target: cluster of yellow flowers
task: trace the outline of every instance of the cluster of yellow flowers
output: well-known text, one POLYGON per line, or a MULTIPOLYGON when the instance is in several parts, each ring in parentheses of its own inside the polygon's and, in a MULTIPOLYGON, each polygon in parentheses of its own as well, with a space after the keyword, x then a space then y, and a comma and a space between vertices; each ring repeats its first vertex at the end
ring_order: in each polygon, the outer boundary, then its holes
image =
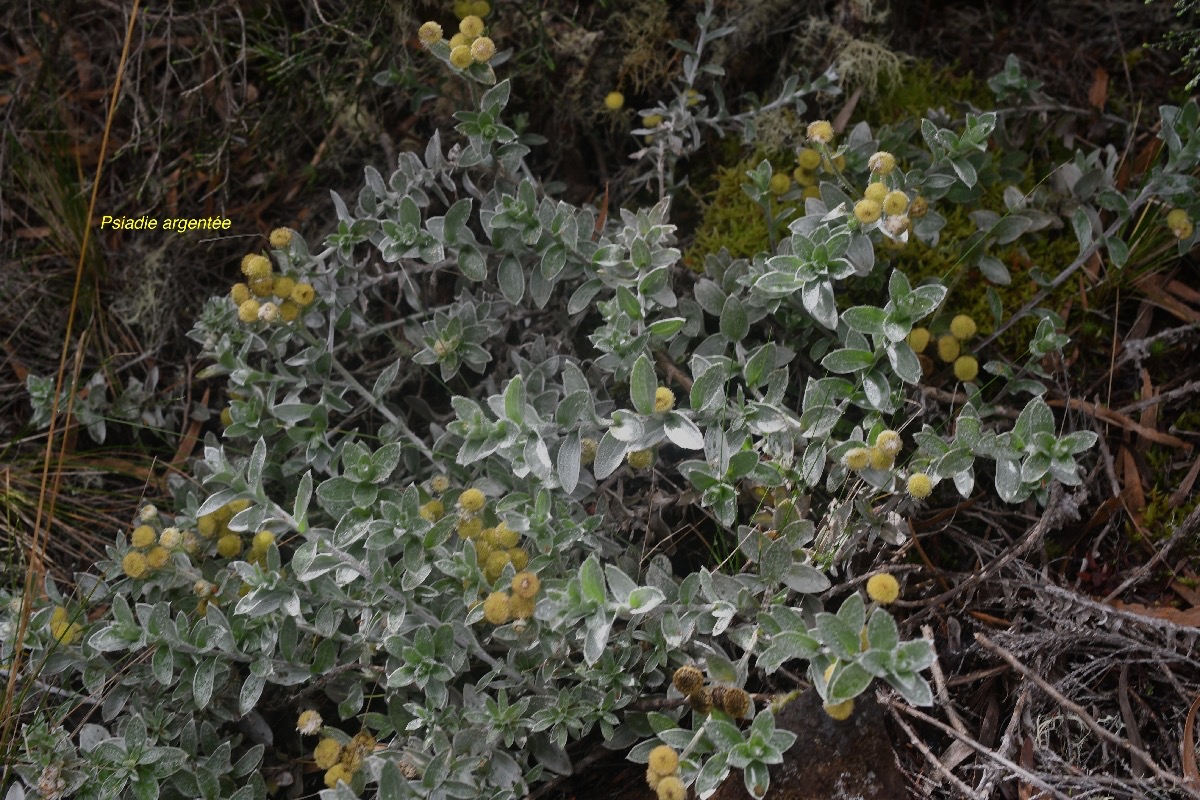
POLYGON ((654 463, 654 451, 650 449, 630 451, 626 457, 630 468, 637 470, 643 470, 648 468, 654 463))
POLYGON ((527 620, 533 616, 536 606, 536 600, 541 588, 540 580, 535 573, 523 570, 514 575, 510 587, 511 593, 502 591, 492 592, 483 602, 484 618, 493 625, 504 625, 512 619, 527 620))
MULTIPOLYGON (((227 526, 233 516, 249 507, 251 501, 244 499, 229 502, 212 513, 200 516, 196 523, 200 535, 206 539, 217 539, 216 549, 219 555, 226 558, 234 558, 241 553, 243 545, 240 535, 227 526)), ((266 542, 266 546, 259 548, 263 554, 271 542, 266 542)), ((256 544, 261 534, 256 534, 255 539, 256 544)))
MULTIPOLYGON (((493 583, 500 578, 505 566, 511 564, 519 572, 525 569, 529 561, 528 551, 519 546, 520 533, 509 528, 503 520, 491 527, 484 527, 483 513, 486 507, 486 498, 482 491, 476 488, 468 488, 460 494, 457 501, 458 513, 456 528, 459 538, 473 540, 477 565, 481 568, 487 581, 493 583)), ((433 521, 435 513, 439 519, 444 512, 441 499, 431 501, 422 506, 422 516, 433 521)))
MULTIPOLYGON (((310 305, 315 300, 315 291, 312 285, 288 275, 274 274, 270 259, 260 254, 251 253, 242 258, 241 271, 246 280, 233 285, 229 295, 237 307, 239 319, 244 323, 249 324, 259 321, 274 322, 278 320, 289 323, 298 318, 302 309, 310 305)), ((290 245, 292 235, 290 230, 281 228, 272 232, 270 239, 273 248, 284 249, 290 245)))
POLYGON ((62 606, 56 606, 51 616, 50 623, 50 631, 52 636, 63 645, 69 645, 78 639, 82 632, 82 624, 70 622, 70 616, 66 608, 62 606))
MULTIPOLYGON (((837 155, 832 158, 814 149, 805 147, 797 150, 796 166, 792 172, 792 178, 802 189, 802 199, 820 198, 818 186, 821 173, 839 172, 845 168, 845 156, 837 155)), ((791 187, 785 175, 779 174, 772 177, 771 191, 776 194, 781 194, 791 187)))
POLYGON ((703 673, 693 665, 685 665, 675 670, 672 679, 673 686, 682 694, 688 698, 690 706, 699 714, 708 714, 714 708, 718 708, 736 719, 744 718, 750 711, 751 701, 749 693, 739 687, 719 686, 710 686, 705 683, 703 673))
MULTIPOLYGON (((963 345, 977 334, 978 327, 974 319, 967 314, 959 314, 952 319, 947 333, 939 337, 936 344, 938 357, 944 362, 953 364, 954 375, 959 381, 966 382, 974 380, 978 376, 979 366, 977 359, 972 355, 962 353, 963 345)), ((927 372, 932 370, 932 362, 922 355, 932 340, 932 335, 926 327, 913 328, 908 337, 908 342, 913 351, 922 357, 922 363, 927 372)))
MULTIPOLYGON (((475 63, 484 64, 491 60, 496 52, 496 46, 492 39, 484 35, 485 25, 480 15, 471 13, 462 17, 459 23, 459 32, 454 34, 445 45, 449 48, 448 61, 458 69, 465 69, 475 63)), ((436 21, 427 21, 419 28, 418 37, 424 47, 428 49, 443 43, 443 29, 436 21)), ((490 6, 485 2, 486 11, 490 11, 490 6)))
POLYGON ((686 788, 678 775, 679 765, 679 754, 675 749, 665 744, 654 747, 649 753, 646 779, 649 787, 657 793, 658 800, 684 800, 687 794, 686 788))
MULTIPOLYGON (((350 786, 356 774, 361 770, 367 755, 374 751, 376 744, 375 738, 365 732, 359 732, 344 746, 334 737, 323 737, 314 748, 313 755, 316 766, 325 771, 324 782, 329 789, 335 788, 340 780, 350 786)), ((301 714, 297 727, 303 732, 305 727, 312 728, 312 720, 305 720, 305 714, 315 715, 319 723, 320 717, 315 712, 307 711, 301 714)))
POLYGON ((131 550, 125 554, 122 560, 122 571, 130 578, 141 579, 151 572, 165 567, 170 561, 172 552, 182 549, 190 554, 196 552, 198 544, 195 534, 189 531, 185 532, 174 526, 163 527, 161 532, 154 526, 161 523, 157 511, 153 506, 148 505, 142 509, 139 515, 142 524, 135 527, 130 535, 131 550))
POLYGON ((894 181, 890 187, 888 177, 896 171, 896 159, 890 152, 880 151, 873 154, 867 162, 874 178, 866 187, 863 198, 854 205, 854 215, 857 221, 865 226, 882 220, 881 227, 888 237, 885 241, 902 246, 905 242, 901 237, 911 229, 909 212, 913 202, 904 191, 896 187, 894 181))
POLYGON ((879 470, 891 469, 897 456, 902 448, 902 441, 899 433, 893 430, 888 429, 880 432, 876 438, 875 444, 869 447, 854 447, 843 456, 843 463, 850 469, 857 472, 869 468, 879 470))
POLYGON ((1194 229, 1193 224, 1186 209, 1180 208, 1174 208, 1167 215, 1167 224, 1177 239, 1187 239, 1191 237, 1194 229))

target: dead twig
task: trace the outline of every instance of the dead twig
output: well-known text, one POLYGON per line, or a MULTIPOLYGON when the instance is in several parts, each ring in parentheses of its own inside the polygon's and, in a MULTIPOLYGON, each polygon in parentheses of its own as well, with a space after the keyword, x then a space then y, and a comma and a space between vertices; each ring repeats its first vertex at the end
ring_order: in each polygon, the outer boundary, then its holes
POLYGON ((1014 774, 1059 800, 1070 800, 1069 796, 1056 789, 1039 776, 1029 771, 997 752, 993 751, 971 738, 959 732, 952 727, 898 700, 894 699, 889 702, 891 707, 915 719, 938 728, 947 734, 963 742, 976 751, 1010 770, 1014 774))
POLYGON ((1110 602, 1132 586, 1144 579, 1155 565, 1163 559, 1177 543, 1191 536, 1200 525, 1200 504, 1184 519, 1165 544, 1160 547, 1151 558, 1141 565, 1124 581, 1115 589, 1104 598, 1104 602, 1110 602))
POLYGON ((1020 661, 1016 657, 978 631, 974 636, 978 643, 998 656, 1046 693, 1063 708, 1073 714, 1099 738, 1128 752, 1147 767, 1159 779, 1188 793, 1189 796, 1200 798, 1200 792, 1190 786, 1181 778, 1163 769, 1149 753, 1125 739, 1109 731, 1097 723, 1084 708, 1063 695, 1039 675, 1020 661))
POLYGON ((1067 520, 1072 511, 1077 515, 1079 505, 1084 501, 1082 497, 1073 498, 1070 503, 1065 502, 1060 484, 1056 483, 1051 489, 1049 501, 1046 509, 1042 516, 1018 543, 1002 556, 989 563, 958 586, 952 588, 930 599, 919 601, 896 601, 895 606, 923 606, 928 609, 944 604, 952 598, 970 589, 995 575, 1004 567, 1021 556, 1035 545, 1048 532, 1056 529, 1067 520))
POLYGON ((904 731, 909 737, 910 742, 922 753, 930 764, 946 779, 952 783, 962 796, 976 800, 982 800, 979 795, 975 792, 944 765, 922 740, 920 736, 906 723, 894 707, 889 705, 889 711, 893 719, 904 731))

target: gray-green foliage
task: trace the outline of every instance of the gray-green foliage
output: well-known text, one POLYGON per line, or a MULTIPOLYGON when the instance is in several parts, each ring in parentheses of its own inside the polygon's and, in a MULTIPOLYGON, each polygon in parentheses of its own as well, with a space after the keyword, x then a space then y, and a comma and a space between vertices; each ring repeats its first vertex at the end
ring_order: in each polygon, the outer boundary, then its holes
MULTIPOLYGON (((335 195, 338 229, 313 250, 298 238, 272 255, 278 268, 312 282, 318 299, 295 324, 241 322, 227 297, 213 298, 193 332, 234 401, 224 437, 209 436, 191 482, 178 482, 176 526, 184 528, 238 500, 230 531, 276 535, 258 559, 220 557, 208 539, 139 580, 123 577, 124 533, 70 598, 48 586, 50 604, 98 611, 78 643, 53 647, 49 606, 34 611, 27 660, 79 698, 43 707, 24 725, 20 775, 31 788, 52 769, 75 797, 259 798, 265 796, 264 751, 304 759, 291 728, 302 703, 337 709, 330 736, 367 728, 380 743, 353 781, 321 796, 510 798, 571 765, 565 745, 595 730, 640 761, 659 740, 681 750, 681 776, 707 796, 733 767, 758 796, 794 736, 776 729, 770 706, 755 708, 747 728, 719 710, 705 716, 679 704, 651 714, 630 708, 641 697, 679 698, 669 676, 682 663, 701 663, 711 682, 740 687, 797 659, 827 704, 851 700, 880 678, 911 703, 930 704, 931 642, 903 640, 892 614, 851 591, 833 614, 824 610, 832 577, 854 572, 853 558, 904 538, 905 477, 919 470, 971 494, 981 460, 1004 501, 1046 497, 1047 478, 1078 484, 1076 457, 1096 440, 1090 432, 1064 433, 1041 398, 1041 356, 1066 344, 1050 318, 1042 321, 1026 364, 991 364, 992 386, 970 383, 949 437, 946 418, 924 419, 894 467, 852 473, 842 458, 904 420, 906 397, 922 373, 906 337, 938 310, 947 290, 938 280, 915 285, 874 255, 882 239, 936 242, 943 219, 933 211, 913 224, 859 223, 850 212, 879 140, 862 124, 837 149, 847 168, 810 200, 774 250, 741 260, 713 254, 696 280, 682 272, 667 200, 598 224, 598 212, 549 197, 524 164, 528 149, 502 122, 511 84, 500 80, 459 116, 459 141, 449 148, 436 136, 422 156, 406 153, 390 177, 370 170, 353 206, 335 195), (630 452, 659 447, 661 476, 689 483, 714 527, 735 538, 745 569, 700 568, 682 575, 642 534, 609 484, 630 452), (468 485, 489 496, 484 521, 516 531, 542 586, 533 618, 495 626, 485 622, 481 596, 510 588, 516 568, 508 562, 489 581, 453 507, 468 485), (855 280, 876 280, 879 305, 838 306, 837 288, 855 280), (655 404, 665 358, 690 385, 673 408, 655 404), (748 484, 774 491, 774 507, 750 520, 737 503, 748 484), (446 408, 407 397, 421 376, 448 386, 446 408), (450 476, 443 518, 428 512, 430 477, 450 476), (1034 393, 1014 425, 995 412, 1018 391, 1034 393), (62 724, 80 702, 99 706, 74 736, 62 724), (432 280, 456 283, 457 300, 433 307, 432 280), (417 311, 397 321, 385 299, 400 295, 417 311), (399 326, 414 355, 397 361, 399 326)), ((1100 242, 1117 254, 1122 226, 1150 197, 1191 193, 1198 147, 1195 106, 1163 110, 1170 158, 1140 189, 1114 189, 1111 166, 1080 155, 1071 213, 1083 254, 1100 242)), ((1001 167, 986 145, 1004 119, 979 113, 958 132, 927 121, 890 145, 911 170, 885 176, 890 187, 943 203, 972 203, 1001 167)), ((1047 213, 1022 194, 999 219, 981 217, 980 252, 1033 230, 1047 213)), ((747 192, 766 203, 800 201, 798 189, 768 202, 769 163, 748 174, 747 192)), ((490 69, 472 69, 471 79, 494 81, 490 69)), ((3 638, 0 657, 11 660, 13 639, 3 638)))

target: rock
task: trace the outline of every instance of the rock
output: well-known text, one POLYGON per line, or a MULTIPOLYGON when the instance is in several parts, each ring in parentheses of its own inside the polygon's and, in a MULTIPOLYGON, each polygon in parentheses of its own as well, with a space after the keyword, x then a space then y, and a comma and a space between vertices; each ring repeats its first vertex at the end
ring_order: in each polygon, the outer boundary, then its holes
MULTIPOLYGON (((905 780, 897 766, 894 751, 885 726, 884 716, 872 692, 856 697, 854 714, 844 722, 836 722, 824 712, 820 697, 810 689, 785 706, 776 716, 776 727, 797 733, 797 741, 784 755, 784 763, 770 767, 771 782, 765 800, 895 800, 909 796, 905 780)), ((741 770, 733 770, 711 800, 750 800, 751 796, 745 789, 741 770)))

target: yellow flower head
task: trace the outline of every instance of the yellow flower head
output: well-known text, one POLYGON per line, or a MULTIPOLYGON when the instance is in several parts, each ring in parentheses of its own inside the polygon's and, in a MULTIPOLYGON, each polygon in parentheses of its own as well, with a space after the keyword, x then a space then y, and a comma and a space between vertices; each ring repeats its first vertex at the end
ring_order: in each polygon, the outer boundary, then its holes
POLYGON ((269 549, 270 545, 274 544, 276 540, 275 536, 272 532, 263 530, 255 534, 252 540, 252 547, 257 550, 264 552, 269 549))
POLYGON ((516 574, 512 581, 512 593, 516 596, 522 597, 528 599, 536 597, 540 590, 540 580, 535 573, 523 571, 516 574))
POLYGON ((873 201, 882 205, 882 204, 888 193, 888 188, 883 182, 874 182, 869 184, 864 191, 864 198, 873 201))
POLYGON ((977 331, 977 326, 974 320, 971 316, 964 314, 959 314, 954 317, 950 324, 950 330, 951 334, 961 341, 966 341, 973 337, 977 331))
POLYGON ((581 441, 581 462, 586 465, 593 463, 597 452, 598 444, 595 439, 585 437, 581 441))
POLYGON ((480 37, 473 42, 470 47, 470 51, 474 60, 479 63, 486 63, 492 59, 496 52, 496 46, 492 39, 487 37, 480 37))
POLYGON ((933 485, 931 479, 926 473, 918 472, 910 476, 907 482, 907 491, 910 496, 916 499, 923 499, 929 497, 932 492, 933 485))
POLYGON ((484 28, 484 21, 478 16, 473 14, 465 17, 460 21, 459 28, 460 32, 472 40, 482 35, 484 28))
POLYGON ((695 712, 702 715, 706 715, 710 713, 713 707, 714 702, 712 689, 709 687, 703 687, 689 695, 689 705, 695 712))
POLYGON ((857 447, 848 451, 843 458, 843 462, 847 468, 856 471, 860 471, 866 468, 870 461, 870 453, 868 449, 863 447, 857 447))
POLYGON ((490 624, 499 625, 507 623, 511 618, 510 598, 506 592, 493 592, 484 600, 484 617, 490 624))
MULTIPOLYGON (((272 230, 269 236, 269 242, 272 248, 279 249, 286 249, 291 243, 293 235, 291 229, 280 227, 272 230)), ((439 39, 440 37, 440 28, 439 30, 439 39)))
POLYGON ((612 91, 607 94, 604 99, 604 104, 607 109, 611 111, 616 111, 624 107, 625 99, 623 93, 616 91, 612 91))
POLYGON ((296 728, 302 735, 311 735, 317 733, 323 725, 323 720, 320 714, 316 711, 308 708, 299 715, 296 728))
POLYGON ((243 258, 241 266, 242 273, 251 281, 268 277, 271 273, 271 262, 265 257, 259 254, 249 254, 243 258))
POLYGON ((834 131, 830 122, 825 120, 821 120, 810 123, 807 127, 807 138, 812 141, 824 144, 828 144, 833 139, 834 131))
POLYGON ((527 551, 523 548, 518 547, 508 548, 505 554, 508 560, 513 566, 515 570, 519 571, 525 569, 529 562, 529 556, 527 551))
POLYGON ((501 522, 496 526, 484 532, 486 539, 493 548, 497 550, 507 550, 516 546, 519 540, 519 533, 507 527, 505 523, 501 522))
POLYGON ((237 556, 242 551, 242 542, 239 536, 235 533, 228 533, 219 538, 217 544, 217 551, 220 556, 227 558, 232 558, 237 556))
POLYGON ((648 785, 651 790, 656 790, 659 783, 664 776, 661 775, 648 768, 646 772, 646 780, 648 785))
POLYGON ((484 576, 490 582, 495 582, 501 575, 505 567, 510 563, 507 551, 497 551, 493 550, 488 556, 484 570, 484 576))
POLYGON ((293 322, 298 318, 300 311, 299 306, 289 299, 288 299, 279 304, 279 315, 280 319, 287 323, 293 322))
POLYGON ((896 190, 888 192, 885 196, 882 203, 884 213, 891 215, 900 215, 908 208, 909 202, 908 196, 905 192, 896 190))
POLYGON ((170 551, 165 547, 159 545, 150 549, 146 556, 146 561, 149 568, 154 569, 159 569, 166 565, 170 558, 170 551))
POLYGON ((427 21, 421 25, 418 31, 418 37, 422 44, 427 47, 441 40, 443 35, 443 30, 440 24, 434 21, 427 21))
POLYGON ((291 293, 290 300, 302 308, 306 307, 312 303, 315 297, 315 290, 309 283, 297 283, 291 293))
POLYGON ((483 17, 487 16, 491 11, 491 6, 488 0, 474 0, 476 1, 470 4, 471 10, 476 16, 483 17))
POLYGON ((183 536, 182 532, 176 527, 172 526, 163 530, 160 536, 160 544, 164 547, 170 549, 177 549, 182 544, 183 536))
POLYGON ((255 279, 250 282, 250 289, 251 293, 254 297, 265 298, 271 296, 274 290, 274 278, 270 276, 266 276, 268 277, 255 279))
POLYGON ((928 210, 928 201, 923 197, 918 194, 911 202, 909 209, 909 215, 914 218, 919 218, 924 216, 928 210))
POLYGON ((82 626, 77 623, 69 623, 64 620, 59 622, 52 621, 50 628, 52 636, 62 645, 69 645, 78 639, 82 631, 82 626))
POLYGON ((134 529, 131 535, 131 545, 137 548, 145 548, 149 547, 155 543, 157 539, 157 535, 154 529, 147 525, 141 525, 134 529))
POLYGON ((358 772, 366 756, 374 751, 376 740, 368 733, 362 732, 355 735, 343 751, 340 762, 344 766, 352 773, 358 772))
POLYGON ((899 584, 896 578, 889 573, 878 573, 869 578, 867 584, 867 592, 870 599, 883 605, 889 604, 895 601, 899 595, 899 584))
POLYGON ((878 445, 869 449, 869 454, 870 464, 873 469, 880 470, 887 470, 892 468, 895 459, 894 455, 878 445))
POLYGON ((471 65, 474 61, 472 56, 470 47, 464 44, 453 47, 449 56, 450 63, 455 67, 459 69, 464 69, 471 65))
POLYGON ((125 575, 134 579, 139 579, 145 576, 148 571, 148 567, 146 559, 141 553, 134 551, 126 554, 122 560, 122 569, 125 575))
POLYGON ((769 187, 769 191, 776 196, 784 194, 791 187, 791 181, 789 177, 786 173, 777 173, 771 176, 769 187))
POLYGON ((486 498, 481 490, 475 488, 468 488, 461 493, 457 501, 458 507, 462 510, 468 513, 475 514, 483 510, 486 504, 486 498))
POLYGON ((750 696, 744 689, 736 687, 729 687, 722 693, 721 702, 722 709, 733 718, 738 719, 745 717, 750 711, 750 696))
POLYGON ((797 163, 799 167, 805 170, 810 171, 816 170, 820 165, 821 161, 821 157, 818 152, 810 148, 801 148, 797 154, 797 163))
POLYGON ((465 46, 469 47, 470 43, 470 39, 461 33, 456 33, 449 39, 449 46, 451 50, 461 46, 465 46))
POLYGON ((868 166, 871 171, 880 175, 885 176, 891 173, 896 167, 896 159, 891 153, 884 151, 878 151, 871 156, 868 160, 868 166))
POLYGON ((630 467, 636 470, 641 470, 650 467, 653 462, 654 458, 653 450, 649 449, 642 450, 630 451, 627 455, 627 460, 630 467))
POLYGON ((648 769, 661 776, 670 775, 677 771, 679 764, 679 757, 677 751, 668 745, 663 744, 655 747, 650 751, 648 761, 648 769))
POLYGON ((671 410, 675 406, 676 399, 672 390, 666 387, 658 387, 655 392, 654 407, 656 412, 661 413, 671 410))
POLYGON ((898 454, 902 447, 902 441, 901 437, 896 431, 888 429, 880 432, 876 439, 876 446, 880 448, 893 457, 898 454))
POLYGON ((349 785, 353 778, 353 772, 345 765, 338 763, 330 767, 325 773, 324 780, 326 786, 331 789, 335 788, 339 781, 349 785))
POLYGON ((1169 228, 1176 230, 1184 227, 1190 225, 1190 219, 1187 210, 1182 208, 1174 208, 1167 214, 1166 221, 1169 228))
POLYGON ((850 717, 853 712, 854 706, 854 700, 850 699, 840 703, 834 704, 824 704, 823 707, 828 716, 837 721, 844 721, 850 717))
POLYGON ((436 475, 430 479, 429 486, 430 491, 439 495, 445 492, 449 489, 450 483, 449 478, 445 475, 436 475))
POLYGON ((857 202, 854 207, 854 216, 863 224, 868 224, 873 223, 880 219, 882 212, 882 208, 880 203, 869 199, 864 199, 857 202))
POLYGON ((329 769, 335 765, 340 758, 342 750, 341 744, 335 739, 327 737, 321 739, 314 749, 314 760, 317 766, 322 769, 329 769))
POLYGON ((259 320, 270 323, 276 320, 279 315, 278 306, 274 303, 268 302, 261 305, 258 316, 259 320))
POLYGON ((216 533, 219 523, 213 514, 207 514, 199 517, 197 521, 197 528, 200 534, 206 538, 210 538, 216 533))
POLYGON ((231 287, 230 296, 235 305, 239 306, 246 300, 250 298, 251 294, 248 284, 238 282, 231 287))
POLYGON ((923 327, 916 327, 910 332, 907 339, 908 343, 914 352, 918 354, 924 352, 930 342, 931 336, 929 330, 923 327))
POLYGON ((691 695, 703 688, 704 680, 703 673, 696 667, 690 664, 677 668, 673 675, 672 681, 676 689, 685 695, 691 695))
POLYGON ((272 291, 273 295, 283 300, 289 298, 295 287, 296 283, 293 278, 285 276, 280 276, 274 280, 272 291))
POLYGON ((482 521, 475 517, 469 517, 465 519, 460 518, 456 526, 459 537, 465 539, 473 539, 479 536, 483 532, 482 521))
POLYGON ((436 499, 428 502, 420 507, 419 513, 422 518, 432 523, 441 519, 444 515, 444 506, 441 501, 436 499))
POLYGON ((669 775, 662 778, 659 782, 656 791, 658 800, 685 800, 687 793, 686 788, 680 779, 673 775, 669 775))
POLYGON ((238 310, 238 315, 241 322, 249 324, 257 321, 260 305, 257 300, 250 298, 240 304, 238 310))
POLYGON ((641 121, 643 128, 655 128, 664 121, 664 117, 659 114, 642 115, 641 121))
POLYGON ((939 358, 946 363, 950 363, 957 359, 961 351, 960 340, 951 334, 940 336, 937 343, 938 354, 939 358))
POLYGON ((962 355, 954 361, 953 370, 954 374, 959 381, 966 382, 972 381, 977 377, 979 370, 978 362, 975 357, 968 355, 962 355))
POLYGON ((536 598, 526 598, 514 595, 510 599, 510 610, 514 619, 525 620, 531 618, 534 613, 536 605, 536 598))

